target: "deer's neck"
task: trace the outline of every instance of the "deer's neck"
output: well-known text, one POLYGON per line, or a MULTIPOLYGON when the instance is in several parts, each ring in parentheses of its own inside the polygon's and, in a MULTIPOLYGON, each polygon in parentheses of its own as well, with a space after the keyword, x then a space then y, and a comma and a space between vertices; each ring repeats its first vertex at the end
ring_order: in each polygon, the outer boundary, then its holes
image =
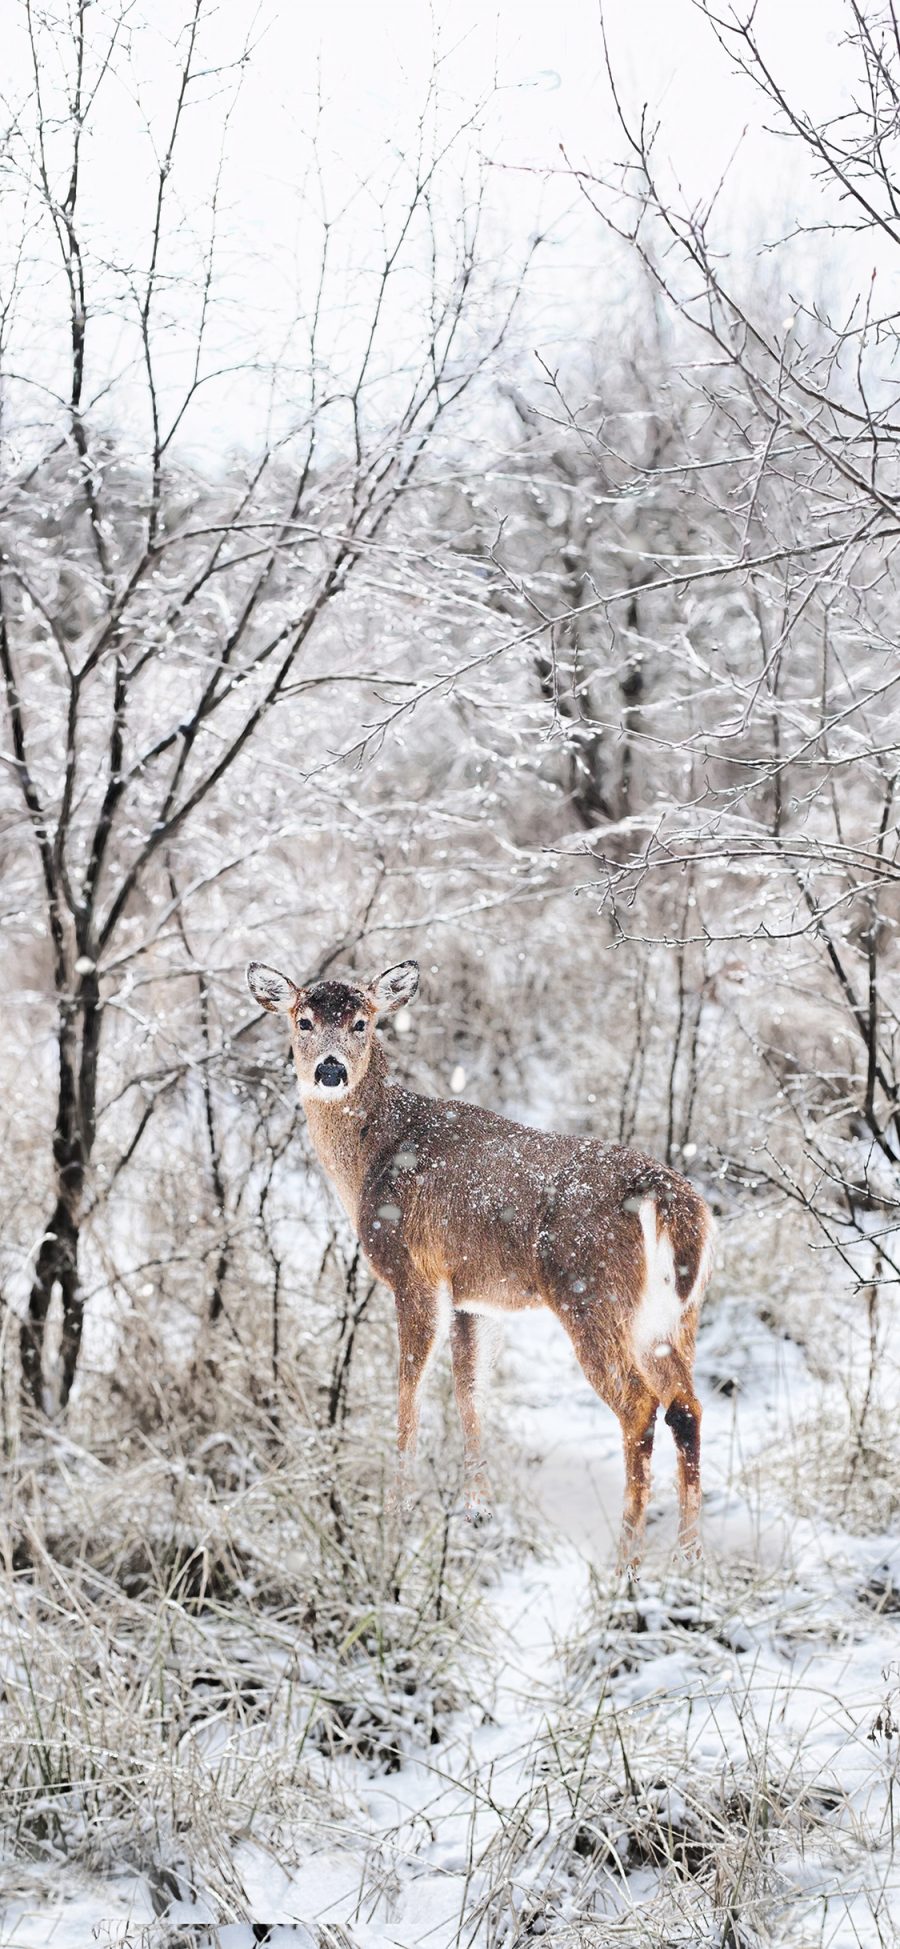
POLYGON ((388 1069, 383 1047, 375 1042, 367 1071, 361 1082, 346 1098, 335 1104, 311 1096, 304 1099, 310 1136, 320 1164, 334 1185, 352 1223, 356 1225, 359 1196, 363 1181, 368 1157, 376 1153, 380 1145, 383 1124, 388 1114, 388 1069))

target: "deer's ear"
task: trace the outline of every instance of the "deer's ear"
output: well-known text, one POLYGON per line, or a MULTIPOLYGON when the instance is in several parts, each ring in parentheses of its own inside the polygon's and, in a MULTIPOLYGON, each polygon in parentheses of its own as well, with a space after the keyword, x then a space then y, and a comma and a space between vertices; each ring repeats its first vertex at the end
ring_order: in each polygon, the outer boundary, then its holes
POLYGON ((294 1006, 300 991, 290 979, 271 967, 252 961, 248 966, 246 976, 248 986, 255 999, 264 1007, 272 1012, 287 1013, 294 1006))
POLYGON ((410 959, 401 963, 382 974, 370 985, 369 994, 378 1014, 392 1013, 411 1002, 417 991, 419 976, 418 964, 410 959))

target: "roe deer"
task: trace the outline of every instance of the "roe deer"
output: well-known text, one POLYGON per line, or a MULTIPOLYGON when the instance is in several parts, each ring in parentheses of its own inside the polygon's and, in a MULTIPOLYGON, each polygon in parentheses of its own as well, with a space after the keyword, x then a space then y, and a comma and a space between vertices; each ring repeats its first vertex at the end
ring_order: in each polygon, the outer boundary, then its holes
POLYGON ((710 1272, 713 1220, 704 1200, 681 1175, 631 1148, 529 1128, 462 1101, 427 1098, 390 1083, 376 1019, 410 1002, 418 985, 418 964, 407 960, 367 984, 324 979, 302 986, 256 961, 246 971, 250 991, 265 1008, 288 1016, 294 1060, 313 1145, 339 1195, 374 1272, 394 1291, 399 1340, 398 1493, 403 1503, 416 1444, 419 1391, 448 1299, 454 1384, 465 1444, 468 1516, 488 1515, 478 1402, 479 1315, 547 1305, 563 1323, 588 1381, 621 1421, 625 1455, 626 1489, 620 1548, 622 1565, 638 1562, 645 1520, 655 1419, 660 1403, 675 1439, 678 1467, 681 1547, 689 1557, 699 1555, 699 1406, 692 1384, 692 1366, 699 1307, 710 1272))

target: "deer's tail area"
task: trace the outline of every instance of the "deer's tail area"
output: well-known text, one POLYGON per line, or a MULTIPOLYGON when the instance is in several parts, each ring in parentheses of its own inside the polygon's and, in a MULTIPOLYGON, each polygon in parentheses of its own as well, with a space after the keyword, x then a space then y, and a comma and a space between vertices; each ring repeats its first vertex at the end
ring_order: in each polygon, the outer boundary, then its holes
POLYGON ((644 1276, 642 1293, 632 1323, 632 1350, 636 1366, 666 1406, 686 1389, 692 1392, 691 1373, 699 1309, 712 1269, 715 1226, 710 1210, 698 1193, 683 1179, 662 1169, 641 1180, 626 1203, 639 1219, 644 1243, 644 1276))

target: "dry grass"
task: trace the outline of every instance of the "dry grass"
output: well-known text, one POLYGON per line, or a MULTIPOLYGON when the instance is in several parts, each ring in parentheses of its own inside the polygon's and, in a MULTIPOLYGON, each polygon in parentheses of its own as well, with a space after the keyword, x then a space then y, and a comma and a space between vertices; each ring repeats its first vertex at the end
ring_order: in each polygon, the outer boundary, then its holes
POLYGON ((23 1441, 4 1468, 7 1522, 0 1602, 3 1691, 0 1733, 4 1852, 47 1863, 79 1863, 100 1876, 126 1862, 173 1895, 200 1889, 229 1915, 241 1906, 228 1860, 238 1842, 285 1833, 295 1857, 316 1837, 356 1836, 355 1769, 390 1775, 410 1754, 439 1740, 452 1715, 483 1685, 482 1591, 491 1564, 460 1520, 462 1485, 454 1448, 438 1429, 441 1470, 425 1466, 419 1505, 408 1526, 385 1514, 392 1449, 389 1417, 362 1409, 351 1431, 312 1422, 286 1397, 276 1426, 244 1400, 227 1433, 188 1442, 186 1426, 173 1422, 164 1444, 157 1435, 79 1443, 52 1429, 23 1441))

